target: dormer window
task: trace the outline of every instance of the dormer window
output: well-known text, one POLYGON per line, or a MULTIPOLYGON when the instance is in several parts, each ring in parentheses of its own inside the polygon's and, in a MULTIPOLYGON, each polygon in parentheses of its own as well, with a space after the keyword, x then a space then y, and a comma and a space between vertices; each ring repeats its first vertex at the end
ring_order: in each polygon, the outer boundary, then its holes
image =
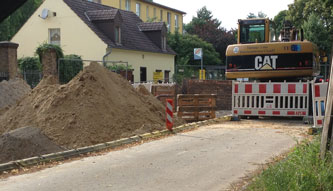
POLYGON ((161 43, 163 52, 164 51, 166 51, 166 43, 167 45, 166 40, 166 36, 164 35, 162 35, 162 42, 161 43))
POLYGON ((116 44, 121 44, 121 30, 119 26, 115 27, 115 34, 114 32, 115 36, 115 40, 116 44))

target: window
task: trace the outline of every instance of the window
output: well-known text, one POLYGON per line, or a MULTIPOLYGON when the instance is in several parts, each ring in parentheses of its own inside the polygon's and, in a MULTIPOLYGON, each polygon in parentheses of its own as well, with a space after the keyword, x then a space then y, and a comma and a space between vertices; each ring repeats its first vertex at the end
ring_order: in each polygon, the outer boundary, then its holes
POLYGON ((129 0, 125 0, 125 10, 130 11, 131 10, 131 6, 129 5, 131 5, 131 1, 129 0))
POLYGON ((117 44, 121 44, 121 31, 120 27, 115 27, 115 41, 117 44))
POLYGON ((179 16, 177 15, 175 15, 175 29, 178 33, 179 25, 179 16))
POLYGON ((49 42, 50 44, 59 45, 60 47, 60 42, 61 38, 60 34, 60 30, 59 28, 55 28, 53 29, 49 29, 49 42))
POLYGON ((164 35, 162 35, 162 38, 161 47, 164 52, 166 49, 166 36, 164 35))
POLYGON ((140 17, 141 13, 141 7, 140 3, 136 3, 136 15, 140 17))
POLYGON ((163 21, 163 10, 160 10, 160 21, 163 21))
POLYGON ((122 9, 122 0, 119 0, 119 9, 122 9))
POLYGON ((153 15, 155 19, 156 17, 156 8, 154 8, 153 15))
POLYGON ((146 18, 148 21, 150 17, 149 16, 149 6, 147 6, 146 9, 146 18))
POLYGON ((170 31, 171 21, 171 13, 169 12, 167 12, 167 25, 168 31, 170 31))
POLYGON ((164 73, 164 81, 165 83, 169 83, 170 82, 169 77, 170 79, 169 74, 170 76, 170 71, 165 70, 164 73))
POLYGON ((241 43, 256 43, 265 42, 265 24, 248 24, 250 25, 245 25, 241 26, 241 31, 240 38, 241 43))

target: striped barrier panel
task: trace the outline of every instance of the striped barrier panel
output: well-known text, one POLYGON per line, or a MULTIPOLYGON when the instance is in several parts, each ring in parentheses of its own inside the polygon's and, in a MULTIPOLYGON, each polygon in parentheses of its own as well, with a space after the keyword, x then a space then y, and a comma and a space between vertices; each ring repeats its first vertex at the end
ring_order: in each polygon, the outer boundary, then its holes
POLYGON ((309 82, 241 82, 233 81, 232 88, 232 111, 234 116, 304 116, 308 116, 309 100, 309 82))
POLYGON ((171 131, 173 127, 173 99, 166 99, 166 125, 167 129, 171 131))
POLYGON ((325 109, 327 92, 328 88, 328 82, 324 82, 320 83, 313 83, 312 87, 313 103, 313 120, 314 127, 322 127, 324 123, 325 109))

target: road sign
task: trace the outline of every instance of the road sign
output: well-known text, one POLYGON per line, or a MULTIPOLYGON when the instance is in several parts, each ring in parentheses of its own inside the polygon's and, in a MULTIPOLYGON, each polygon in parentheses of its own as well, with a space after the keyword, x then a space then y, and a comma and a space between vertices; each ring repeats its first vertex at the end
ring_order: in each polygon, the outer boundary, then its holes
POLYGON ((195 48, 194 51, 194 59, 197 60, 201 60, 202 58, 202 54, 203 56, 202 52, 202 48, 195 48))

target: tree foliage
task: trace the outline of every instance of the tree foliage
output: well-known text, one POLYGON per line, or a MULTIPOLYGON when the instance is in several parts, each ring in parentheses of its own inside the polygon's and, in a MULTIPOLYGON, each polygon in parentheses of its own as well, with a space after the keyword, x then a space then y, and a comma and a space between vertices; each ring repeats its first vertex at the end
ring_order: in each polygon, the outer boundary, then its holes
POLYGON ((256 16, 255 14, 251 12, 247 15, 247 19, 256 18, 267 18, 267 14, 266 14, 261 11, 260 10, 256 16))
POLYGON ((24 4, 12 14, 8 17, 2 22, 0 24, 0 41, 7 41, 11 40, 11 39, 23 25, 34 12, 40 5, 41 4, 43 0, 29 0, 24 4))
POLYGON ((294 0, 293 4, 289 5, 288 13, 288 17, 296 27, 301 28, 301 27, 305 29, 305 37, 310 40, 316 44, 328 53, 329 53, 332 48, 333 44, 333 0, 294 0))
POLYGON ((219 57, 223 64, 225 61, 225 52, 228 45, 237 43, 236 42, 235 34, 235 30, 232 30, 228 31, 224 28, 220 26, 222 22, 215 18, 214 19, 211 11, 209 11, 205 6, 197 11, 197 16, 192 18, 192 20, 189 24, 185 25, 185 29, 187 33, 194 35, 196 35, 203 40, 208 42, 212 44, 215 50, 219 53, 219 57))
POLYGON ((203 56, 204 64, 207 65, 217 65, 221 63, 221 61, 218 54, 210 43, 206 42, 198 37, 199 36, 188 34, 181 35, 178 33, 174 33, 176 34, 169 34, 168 37, 168 45, 177 53, 176 60, 176 65, 184 65, 189 64, 193 65, 197 64, 200 65, 200 62, 194 60, 194 56, 193 54, 194 48, 203 48, 203 56))

